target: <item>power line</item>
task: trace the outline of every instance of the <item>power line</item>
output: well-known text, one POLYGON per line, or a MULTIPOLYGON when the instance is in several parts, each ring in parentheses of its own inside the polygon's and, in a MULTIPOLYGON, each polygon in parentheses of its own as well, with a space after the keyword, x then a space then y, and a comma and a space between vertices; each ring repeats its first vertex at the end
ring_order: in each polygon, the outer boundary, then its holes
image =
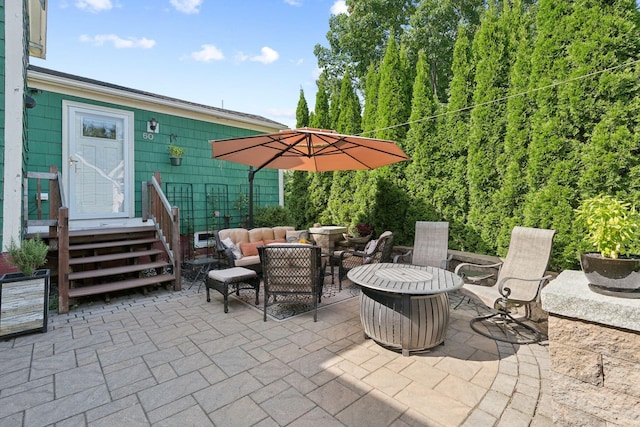
POLYGON ((558 82, 555 82, 548 85, 537 88, 534 88, 527 91, 511 95, 477 104, 473 104, 453 111, 448 111, 431 116, 400 124, 361 133, 360 136, 384 130, 392 129, 425 121, 452 114, 463 112, 478 107, 489 105, 511 99, 516 97, 523 96, 543 90, 559 86, 568 83, 580 80, 610 71, 633 65, 640 62, 640 58, 628 63, 618 65, 608 68, 558 82))

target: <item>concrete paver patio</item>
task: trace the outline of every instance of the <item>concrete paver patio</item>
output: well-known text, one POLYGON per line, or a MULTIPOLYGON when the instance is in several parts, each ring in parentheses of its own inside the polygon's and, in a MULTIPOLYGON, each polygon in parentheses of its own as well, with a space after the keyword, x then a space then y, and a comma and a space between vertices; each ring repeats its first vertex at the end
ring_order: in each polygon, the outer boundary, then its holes
MULTIPOLYGON (((358 297, 319 309, 316 324, 311 312, 285 320, 263 322, 261 312, 230 297, 228 314, 223 313, 222 295, 214 291, 208 304, 203 293, 183 282, 183 291, 175 292, 159 289, 146 296, 137 294, 112 299, 111 304, 84 304, 64 315, 51 314, 49 332, 18 337, 0 342, 0 426, 149 426, 532 426, 552 425, 547 345, 516 346, 497 342, 474 334, 467 320, 476 313, 474 304, 465 302, 452 312, 446 343, 429 351, 405 357, 363 337, 359 316, 358 297)), ((454 307, 461 297, 453 293, 451 303, 454 307)))

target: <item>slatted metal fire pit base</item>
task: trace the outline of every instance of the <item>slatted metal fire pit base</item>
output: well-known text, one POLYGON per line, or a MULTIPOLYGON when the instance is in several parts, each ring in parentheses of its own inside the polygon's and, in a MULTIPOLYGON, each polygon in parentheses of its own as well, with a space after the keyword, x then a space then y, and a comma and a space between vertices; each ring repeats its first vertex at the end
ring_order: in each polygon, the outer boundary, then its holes
POLYGON ((385 346, 402 351, 403 356, 408 356, 409 352, 426 350, 434 347, 444 342, 449 321, 449 299, 447 293, 441 293, 429 295, 417 295, 390 293, 363 288, 360 297, 360 315, 365 335, 385 346))

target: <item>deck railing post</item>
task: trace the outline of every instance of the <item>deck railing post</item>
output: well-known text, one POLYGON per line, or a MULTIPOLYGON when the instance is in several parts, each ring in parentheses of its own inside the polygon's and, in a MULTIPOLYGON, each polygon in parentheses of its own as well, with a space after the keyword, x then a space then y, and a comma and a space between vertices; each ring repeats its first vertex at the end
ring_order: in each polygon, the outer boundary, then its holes
POLYGON ((69 213, 67 207, 60 207, 58 211, 58 224, 57 228, 58 242, 58 284, 59 302, 58 313, 67 313, 69 310, 69 213))

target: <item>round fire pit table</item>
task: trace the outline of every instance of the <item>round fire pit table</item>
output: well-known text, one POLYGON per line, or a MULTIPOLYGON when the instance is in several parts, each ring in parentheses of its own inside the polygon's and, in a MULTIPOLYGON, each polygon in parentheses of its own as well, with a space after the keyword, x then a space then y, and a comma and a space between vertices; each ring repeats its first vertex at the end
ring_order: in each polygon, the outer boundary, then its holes
POLYGON ((463 286, 463 280, 453 273, 443 269, 406 264, 378 263, 359 266, 350 270, 347 275, 350 280, 362 287, 360 299, 360 315, 365 335, 384 345, 401 350, 404 357, 408 356, 410 351, 418 351, 432 348, 444 342, 449 320, 449 299, 447 293, 463 286))

